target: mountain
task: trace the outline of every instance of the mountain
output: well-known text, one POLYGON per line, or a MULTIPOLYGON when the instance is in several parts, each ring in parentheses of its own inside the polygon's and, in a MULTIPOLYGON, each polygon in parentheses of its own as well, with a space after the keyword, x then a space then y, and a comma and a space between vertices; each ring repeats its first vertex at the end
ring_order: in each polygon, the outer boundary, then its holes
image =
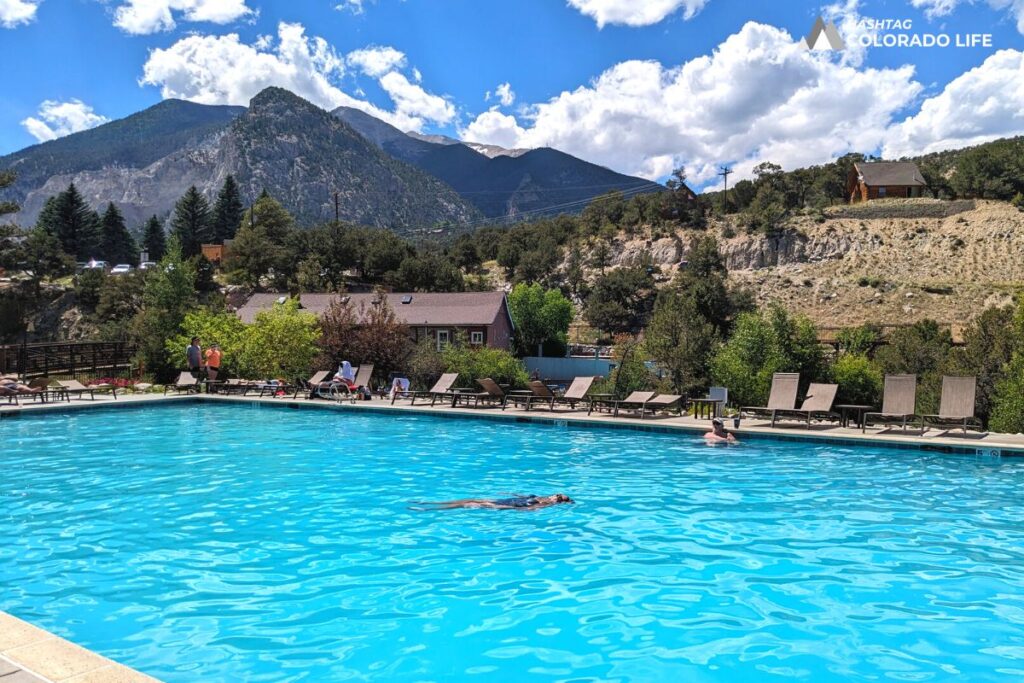
POLYGON ((465 144, 443 136, 428 136, 406 133, 357 109, 342 107, 331 112, 390 155, 408 162, 446 182, 489 218, 518 217, 580 211, 591 198, 617 189, 629 195, 663 190, 662 186, 644 179, 624 175, 553 149, 509 150, 495 146, 465 144))
POLYGON ((405 232, 428 227, 440 222, 463 223, 480 219, 480 213, 443 182, 409 164, 388 155, 342 121, 284 89, 269 88, 256 95, 248 108, 212 106, 169 100, 126 118, 0 158, 0 167, 17 171, 18 179, 0 198, 21 202, 22 210, 14 219, 23 226, 32 224, 48 197, 64 189, 72 180, 94 208, 111 201, 119 205, 130 225, 140 223, 151 214, 166 218, 176 201, 193 183, 211 200, 228 174, 236 176, 246 201, 252 201, 265 188, 306 224, 333 218, 336 192, 341 219, 405 232))
POLYGON ((515 157, 521 155, 531 150, 524 148, 520 148, 510 149, 495 145, 465 141, 461 141, 444 135, 436 134, 424 134, 413 131, 407 131, 405 134, 410 137, 419 140, 432 143, 444 145, 449 145, 462 144, 488 157, 507 156, 515 157))
POLYGON ((344 122, 284 89, 268 88, 253 98, 248 111, 233 122, 220 145, 224 160, 248 196, 255 196, 265 188, 272 196, 279 197, 300 221, 313 222, 333 218, 335 192, 338 196, 340 217, 344 220, 405 231, 428 227, 439 222, 463 223, 480 217, 451 187, 415 167, 386 154, 344 122))

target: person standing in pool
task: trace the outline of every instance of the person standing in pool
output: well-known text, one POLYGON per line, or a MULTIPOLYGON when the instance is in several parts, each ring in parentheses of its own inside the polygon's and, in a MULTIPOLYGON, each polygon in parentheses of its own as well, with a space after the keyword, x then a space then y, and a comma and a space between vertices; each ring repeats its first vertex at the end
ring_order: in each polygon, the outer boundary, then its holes
POLYGON ((509 498, 497 499, 482 499, 470 498, 437 502, 426 502, 422 504, 431 506, 433 510, 463 509, 506 509, 533 510, 565 503, 571 504, 575 502, 568 495, 561 493, 546 496, 526 495, 517 495, 509 498))
POLYGON ((734 435, 725 429, 723 419, 716 417, 712 421, 712 430, 704 435, 705 441, 710 444, 717 443, 727 443, 732 444, 738 442, 734 435))

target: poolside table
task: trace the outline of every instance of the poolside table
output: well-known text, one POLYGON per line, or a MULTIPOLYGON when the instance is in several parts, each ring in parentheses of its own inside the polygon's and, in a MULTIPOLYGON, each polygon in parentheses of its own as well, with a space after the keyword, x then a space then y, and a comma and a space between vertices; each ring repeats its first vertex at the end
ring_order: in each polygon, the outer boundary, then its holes
POLYGON ((689 401, 694 408, 694 414, 695 418, 701 418, 712 419, 720 412, 718 406, 724 401, 714 398, 696 398, 689 401))
POLYGON ((596 411, 600 412, 603 408, 607 408, 608 412, 612 412, 615 408, 614 394, 610 393, 589 393, 586 398, 589 399, 590 405, 590 411, 596 411))
POLYGON ((840 425, 845 428, 849 427, 850 418, 852 417, 858 426, 862 425, 864 413, 873 410, 874 406, 861 404, 838 404, 833 406, 840 411, 840 425))
POLYGON ((511 390, 506 392, 505 406, 511 401, 514 407, 529 407, 529 403, 534 394, 532 390, 511 390))

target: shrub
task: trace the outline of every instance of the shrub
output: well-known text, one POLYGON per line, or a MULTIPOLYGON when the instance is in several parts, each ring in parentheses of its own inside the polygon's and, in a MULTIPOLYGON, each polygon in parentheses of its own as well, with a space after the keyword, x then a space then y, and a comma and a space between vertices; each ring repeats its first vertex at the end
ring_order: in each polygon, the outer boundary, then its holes
POLYGON ((425 337, 413 348, 407 360, 406 365, 407 376, 413 389, 427 390, 436 382, 440 375, 446 371, 445 361, 441 353, 437 351, 433 338, 425 337))
POLYGON ((851 353, 843 353, 834 363, 832 369, 833 380, 839 385, 837 396, 837 403, 862 404, 878 406, 882 390, 883 380, 881 370, 864 355, 851 353))
POLYGON ((479 378, 490 378, 501 384, 507 384, 515 388, 525 387, 529 380, 526 370, 521 361, 507 351, 489 347, 472 347, 460 340, 456 344, 450 344, 441 353, 446 372, 459 372, 461 385, 469 385, 479 378))
POLYGON ((248 377, 269 377, 293 380, 308 377, 317 351, 316 343, 321 335, 316 315, 300 310, 295 300, 289 300, 282 304, 277 304, 271 310, 258 312, 253 323, 245 329, 240 370, 248 377))
POLYGON ((772 377, 775 372, 800 372, 803 385, 825 375, 824 361, 814 326, 804 317, 791 315, 776 306, 766 312, 749 312, 738 315, 731 337, 711 360, 711 377, 718 383, 729 388, 730 399, 741 405, 762 405, 768 398, 772 377))
POLYGON ((103 268, 91 268, 83 271, 75 278, 75 289, 79 304, 85 309, 94 312, 100 300, 101 292, 108 277, 103 268))

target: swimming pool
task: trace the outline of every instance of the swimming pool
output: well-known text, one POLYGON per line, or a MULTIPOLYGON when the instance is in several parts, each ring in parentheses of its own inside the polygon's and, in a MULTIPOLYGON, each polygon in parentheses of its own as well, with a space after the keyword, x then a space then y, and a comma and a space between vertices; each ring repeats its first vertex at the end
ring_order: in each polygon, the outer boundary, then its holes
POLYGON ((898 450, 761 440, 732 448, 707 448, 693 436, 428 417, 185 402, 180 405, 22 416, 1 421, 0 608, 165 681, 479 680, 758 681, 859 679, 1009 681, 1024 677, 1024 463, 898 450), (407 509, 409 501, 554 491, 570 492, 578 504, 525 513, 470 510, 427 513, 407 509))

